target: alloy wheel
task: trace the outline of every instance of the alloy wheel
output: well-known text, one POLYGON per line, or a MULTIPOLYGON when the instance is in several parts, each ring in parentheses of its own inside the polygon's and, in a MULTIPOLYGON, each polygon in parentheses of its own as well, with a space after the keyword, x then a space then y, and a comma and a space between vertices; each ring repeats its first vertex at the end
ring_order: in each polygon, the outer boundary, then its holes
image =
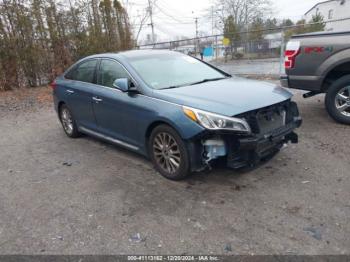
POLYGON ((73 130, 73 120, 70 112, 67 108, 63 108, 61 112, 61 119, 64 130, 69 134, 72 134, 73 130))
POLYGON ((173 136, 168 133, 162 132, 156 135, 153 142, 153 153, 156 161, 159 166, 165 171, 172 174, 176 172, 179 168, 181 163, 181 155, 178 144, 173 136))
POLYGON ((342 114, 348 117, 350 117, 350 86, 345 86, 347 87, 342 88, 337 94, 335 98, 335 104, 338 111, 342 114))

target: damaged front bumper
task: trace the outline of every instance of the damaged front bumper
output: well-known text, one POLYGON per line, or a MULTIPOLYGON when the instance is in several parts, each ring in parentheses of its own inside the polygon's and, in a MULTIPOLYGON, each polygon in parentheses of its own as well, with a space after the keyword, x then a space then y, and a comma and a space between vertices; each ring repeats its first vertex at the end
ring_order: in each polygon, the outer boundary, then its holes
POLYGON ((300 122, 298 121, 282 128, 271 134, 267 134, 262 136, 257 136, 242 138, 237 139, 232 137, 226 138, 228 151, 227 158, 227 165, 228 167, 236 169, 247 166, 253 166, 259 163, 260 161, 265 159, 279 151, 283 144, 291 142, 292 143, 298 143, 298 135, 294 131, 294 129, 301 125, 301 119, 300 122))
POLYGON ((300 126, 302 121, 297 110, 296 105, 292 105, 295 107, 289 121, 284 125, 267 132, 262 133, 238 134, 234 132, 212 131, 207 130, 192 140, 189 144, 189 149, 191 157, 191 161, 192 171, 200 171, 210 166, 214 159, 224 159, 228 168, 238 169, 244 167, 257 165, 261 161, 266 159, 278 152, 284 143, 298 143, 298 135, 293 131, 300 126))

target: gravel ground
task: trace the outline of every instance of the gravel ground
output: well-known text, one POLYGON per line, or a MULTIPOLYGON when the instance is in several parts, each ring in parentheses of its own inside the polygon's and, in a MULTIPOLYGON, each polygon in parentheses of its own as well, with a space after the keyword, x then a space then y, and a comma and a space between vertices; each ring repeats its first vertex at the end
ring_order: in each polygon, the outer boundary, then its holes
POLYGON ((350 177, 349 147, 350 127, 335 123, 328 116, 324 108, 322 95, 307 100, 301 99, 301 92, 295 92, 295 99, 299 104, 305 122, 299 130, 300 144, 287 146, 269 162, 249 172, 240 172, 222 169, 195 174, 183 182, 171 182, 158 175, 147 160, 133 153, 88 137, 69 139, 63 132, 50 102, 50 91, 47 87, 30 90, 0 93, 0 254, 196 254, 200 253, 225 254, 350 254, 350 177))

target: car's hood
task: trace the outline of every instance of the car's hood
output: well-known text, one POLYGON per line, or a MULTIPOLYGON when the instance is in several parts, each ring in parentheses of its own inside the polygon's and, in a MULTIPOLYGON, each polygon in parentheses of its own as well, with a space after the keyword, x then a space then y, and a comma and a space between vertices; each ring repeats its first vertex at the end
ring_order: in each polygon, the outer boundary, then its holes
POLYGON ((172 89, 154 90, 153 94, 155 98, 161 99, 170 102, 203 110, 228 116, 232 116, 278 103, 286 100, 292 97, 292 94, 279 86, 269 83, 236 77, 232 77, 232 78, 200 84, 190 86, 186 86, 172 89))

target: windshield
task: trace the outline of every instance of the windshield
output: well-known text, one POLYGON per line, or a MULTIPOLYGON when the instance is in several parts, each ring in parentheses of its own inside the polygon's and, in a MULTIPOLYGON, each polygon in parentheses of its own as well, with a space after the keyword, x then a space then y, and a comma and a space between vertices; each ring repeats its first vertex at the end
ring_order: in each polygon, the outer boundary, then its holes
POLYGON ((178 53, 168 54, 158 54, 150 56, 151 55, 130 58, 130 63, 136 70, 145 82, 154 89, 160 89, 171 88, 193 84, 204 81, 216 80, 227 77, 225 75, 198 60, 192 57, 178 53))

